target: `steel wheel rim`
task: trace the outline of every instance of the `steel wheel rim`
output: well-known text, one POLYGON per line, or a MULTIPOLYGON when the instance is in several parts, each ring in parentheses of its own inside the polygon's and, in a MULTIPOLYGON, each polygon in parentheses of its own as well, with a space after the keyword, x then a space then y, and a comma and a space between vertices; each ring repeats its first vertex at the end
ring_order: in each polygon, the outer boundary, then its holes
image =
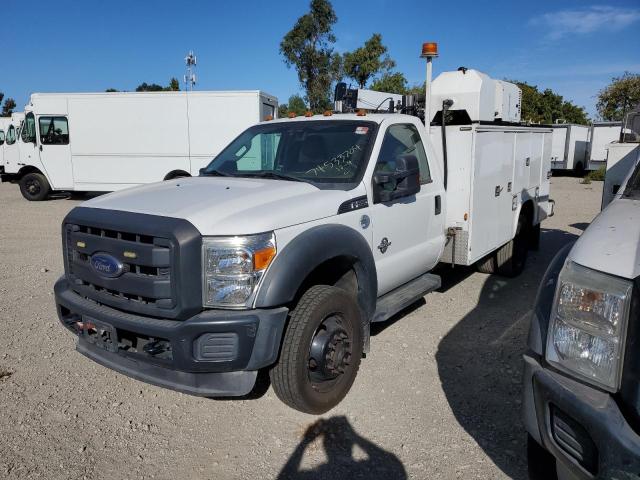
POLYGON ((341 315, 333 313, 327 316, 317 328, 312 337, 308 352, 307 367, 309 379, 316 390, 320 391, 329 389, 342 378, 351 364, 353 353, 353 342, 350 327, 341 315))

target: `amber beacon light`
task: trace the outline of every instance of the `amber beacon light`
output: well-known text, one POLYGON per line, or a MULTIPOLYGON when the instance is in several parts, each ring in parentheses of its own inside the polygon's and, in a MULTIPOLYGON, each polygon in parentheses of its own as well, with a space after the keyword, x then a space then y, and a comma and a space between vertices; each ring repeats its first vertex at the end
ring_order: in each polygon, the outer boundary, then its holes
POLYGON ((435 42, 425 42, 422 46, 422 52, 420 56, 423 58, 433 57, 437 57, 438 55, 438 44, 435 42))

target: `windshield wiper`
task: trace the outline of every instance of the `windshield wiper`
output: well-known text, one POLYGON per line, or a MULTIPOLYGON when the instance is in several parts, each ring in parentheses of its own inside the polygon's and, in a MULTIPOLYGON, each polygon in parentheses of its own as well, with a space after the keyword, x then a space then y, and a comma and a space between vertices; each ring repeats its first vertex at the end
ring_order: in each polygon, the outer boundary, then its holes
POLYGON ((296 177, 272 171, 257 171, 253 172, 243 172, 234 176, 242 177, 246 177, 267 178, 283 180, 290 181, 303 182, 308 183, 306 180, 296 177))

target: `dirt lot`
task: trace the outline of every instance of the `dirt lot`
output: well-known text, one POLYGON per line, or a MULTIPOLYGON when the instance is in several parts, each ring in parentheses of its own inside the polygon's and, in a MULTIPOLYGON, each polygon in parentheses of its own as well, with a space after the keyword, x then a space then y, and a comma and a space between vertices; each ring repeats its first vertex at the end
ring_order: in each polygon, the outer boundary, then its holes
POLYGON ((443 270, 443 289, 372 333, 371 354, 364 360, 352 391, 339 406, 320 418, 295 412, 278 401, 271 389, 255 400, 213 400, 193 397, 143 384, 95 364, 74 351, 74 338, 57 323, 52 294, 53 283, 62 273, 60 226, 63 216, 80 201, 63 199, 31 204, 21 198, 16 185, 0 184, 0 477, 7 478, 190 478, 388 478, 526 478, 525 436, 520 420, 521 354, 525 347, 529 313, 540 278, 554 253, 565 243, 576 239, 600 208, 601 184, 583 185, 575 178, 563 177, 552 180, 552 196, 556 201, 556 215, 543 224, 541 249, 530 256, 526 271, 517 279, 507 280, 460 268, 443 270))

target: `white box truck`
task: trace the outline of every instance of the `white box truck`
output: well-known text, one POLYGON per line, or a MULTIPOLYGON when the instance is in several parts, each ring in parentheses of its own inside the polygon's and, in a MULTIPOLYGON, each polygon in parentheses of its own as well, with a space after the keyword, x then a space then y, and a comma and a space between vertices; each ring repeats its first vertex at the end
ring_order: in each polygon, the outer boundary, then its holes
POLYGON ((572 170, 578 172, 582 172, 587 164, 587 155, 590 133, 590 127, 584 125, 572 124, 552 124, 553 130, 551 164, 551 168, 555 170, 572 170))
POLYGON ((589 137, 588 160, 586 165, 586 169, 591 170, 597 170, 602 166, 606 165, 607 153, 607 146, 611 143, 619 140, 621 131, 621 122, 597 122, 592 125, 589 137))
POLYGON ((70 211, 62 226, 65 273, 54 286, 60 324, 78 336, 77 351, 101 364, 146 382, 201 396, 243 396, 252 390, 259 370, 268 370, 276 395, 291 407, 309 413, 322 413, 337 405, 353 385, 364 352, 369 350, 371 322, 384 321, 440 285, 440 277, 429 272, 440 262, 477 263, 482 271, 515 276, 523 269, 528 249, 538 244, 540 221, 552 213, 549 192, 551 129, 520 126, 514 111, 508 124, 495 118, 498 88, 488 77, 459 71, 433 83, 435 117, 445 121, 436 127, 421 120, 430 97, 420 106, 415 96, 405 98, 389 113, 333 113, 263 122, 247 129, 218 154, 199 176, 147 185, 92 199, 70 211), (474 112, 475 104, 491 106, 474 112))
POLYGON ((260 91, 198 92, 147 92, 56 94, 35 93, 25 108, 25 119, 19 142, 20 161, 6 166, 3 180, 19 183, 23 196, 29 200, 44 200, 51 191, 113 191, 136 185, 197 174, 226 144, 250 125, 275 116, 277 111, 277 99, 260 91))

